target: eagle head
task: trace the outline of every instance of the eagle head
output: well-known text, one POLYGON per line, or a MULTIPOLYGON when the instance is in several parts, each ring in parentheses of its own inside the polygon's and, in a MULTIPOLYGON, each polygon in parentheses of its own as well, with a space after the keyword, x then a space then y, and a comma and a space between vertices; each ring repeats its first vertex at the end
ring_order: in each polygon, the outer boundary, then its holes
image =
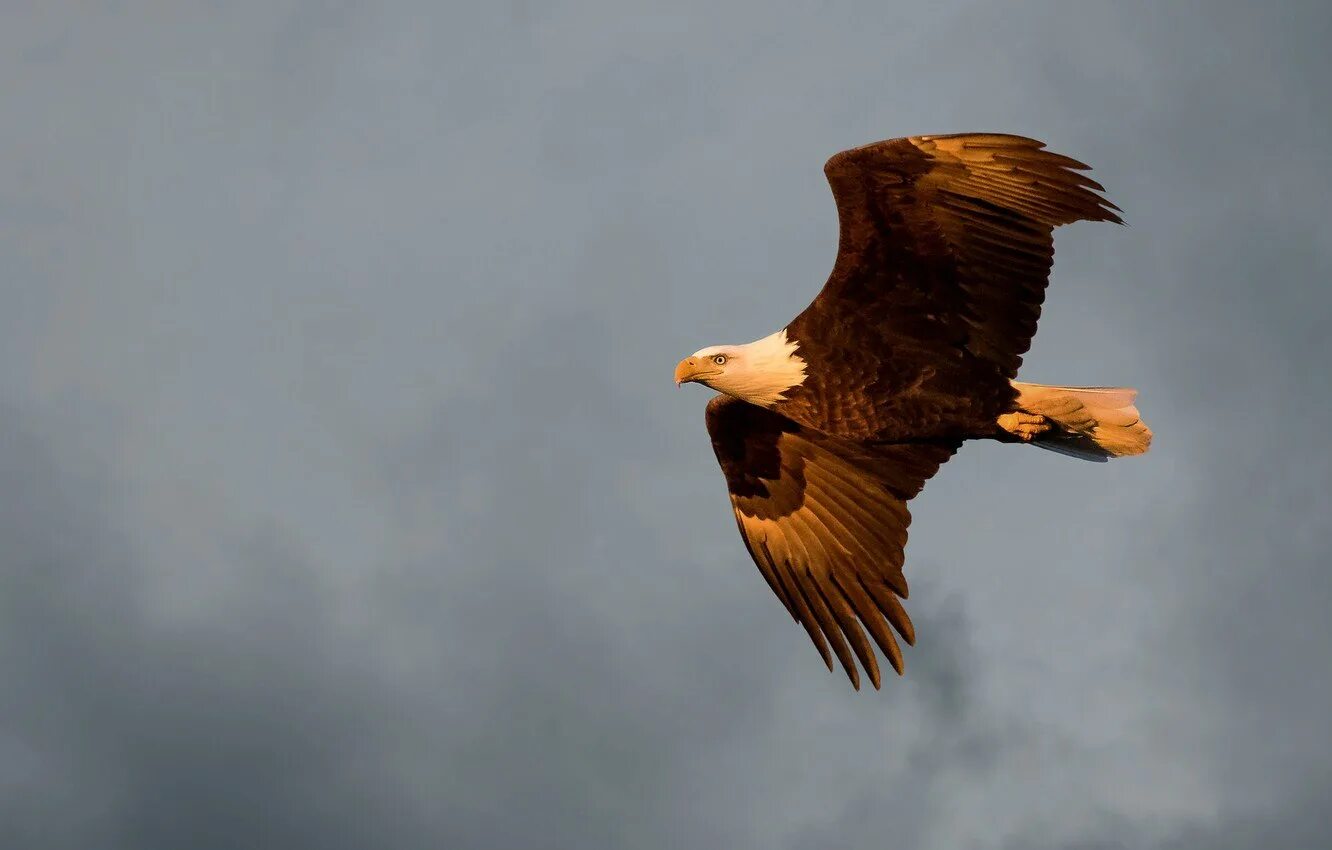
POLYGON ((764 407, 783 401, 787 392, 805 381, 805 360, 796 354, 798 344, 788 339, 784 329, 768 337, 743 345, 724 345, 705 348, 680 361, 675 370, 675 380, 678 385, 689 382, 696 382, 718 391, 764 407))
POLYGON ((743 368, 743 359, 739 352, 739 346, 714 346, 702 349, 679 362, 675 370, 675 379, 677 386, 689 382, 696 382, 724 392, 717 382, 726 383, 725 379, 729 372, 732 377, 743 368))

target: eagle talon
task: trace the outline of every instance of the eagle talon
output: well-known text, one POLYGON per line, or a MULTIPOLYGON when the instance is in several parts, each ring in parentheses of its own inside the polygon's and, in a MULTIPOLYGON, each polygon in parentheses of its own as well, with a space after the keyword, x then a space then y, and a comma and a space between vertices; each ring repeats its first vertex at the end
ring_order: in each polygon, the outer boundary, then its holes
POLYGON ((1037 436, 1050 430, 1053 426, 1045 416, 1020 412, 1012 412, 998 416, 997 424, 1004 431, 1016 437, 1024 442, 1030 442, 1037 436))

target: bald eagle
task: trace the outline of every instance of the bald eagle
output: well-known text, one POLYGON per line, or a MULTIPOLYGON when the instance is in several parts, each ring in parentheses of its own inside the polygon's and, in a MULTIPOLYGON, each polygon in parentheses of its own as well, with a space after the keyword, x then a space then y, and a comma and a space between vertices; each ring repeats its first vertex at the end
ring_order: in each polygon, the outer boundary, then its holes
POLYGON ((909 136, 836 153, 825 165, 840 220, 838 253, 829 279, 812 303, 783 329, 748 344, 705 347, 677 364, 676 383, 698 382, 721 393, 706 405, 706 422, 743 541, 770 588, 810 636, 831 671, 834 654, 857 690, 860 686, 858 660, 877 689, 882 680, 866 631, 899 675, 905 667, 896 635, 913 645, 916 632, 901 602, 909 595, 903 569, 910 501, 964 440, 985 439, 1032 445, 1093 461, 1144 453, 1152 434, 1139 417, 1132 388, 1045 386, 1015 380, 1035 332, 1053 257, 1053 228, 1079 220, 1122 222, 1100 185, 1083 174, 1089 166, 1044 149, 1044 143, 1008 134, 909 136))

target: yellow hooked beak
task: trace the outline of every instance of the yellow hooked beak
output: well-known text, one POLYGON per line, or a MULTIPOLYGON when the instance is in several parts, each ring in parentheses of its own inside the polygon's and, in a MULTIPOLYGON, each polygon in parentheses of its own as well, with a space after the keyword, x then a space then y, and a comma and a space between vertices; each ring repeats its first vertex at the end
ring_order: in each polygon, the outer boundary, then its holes
POLYGON ((678 386, 686 382, 697 381, 719 374, 721 370, 714 368, 710 361, 694 357, 689 357, 679 362, 675 370, 675 381, 678 386))

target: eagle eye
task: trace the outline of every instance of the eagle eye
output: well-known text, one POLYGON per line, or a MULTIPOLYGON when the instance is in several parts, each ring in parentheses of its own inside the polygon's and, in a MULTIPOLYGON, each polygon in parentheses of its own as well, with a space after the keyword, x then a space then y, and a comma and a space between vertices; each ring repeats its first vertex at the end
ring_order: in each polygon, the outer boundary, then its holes
POLYGON ((716 354, 712 359, 716 365, 720 366, 725 364, 727 360, 726 356, 721 354, 716 354))

